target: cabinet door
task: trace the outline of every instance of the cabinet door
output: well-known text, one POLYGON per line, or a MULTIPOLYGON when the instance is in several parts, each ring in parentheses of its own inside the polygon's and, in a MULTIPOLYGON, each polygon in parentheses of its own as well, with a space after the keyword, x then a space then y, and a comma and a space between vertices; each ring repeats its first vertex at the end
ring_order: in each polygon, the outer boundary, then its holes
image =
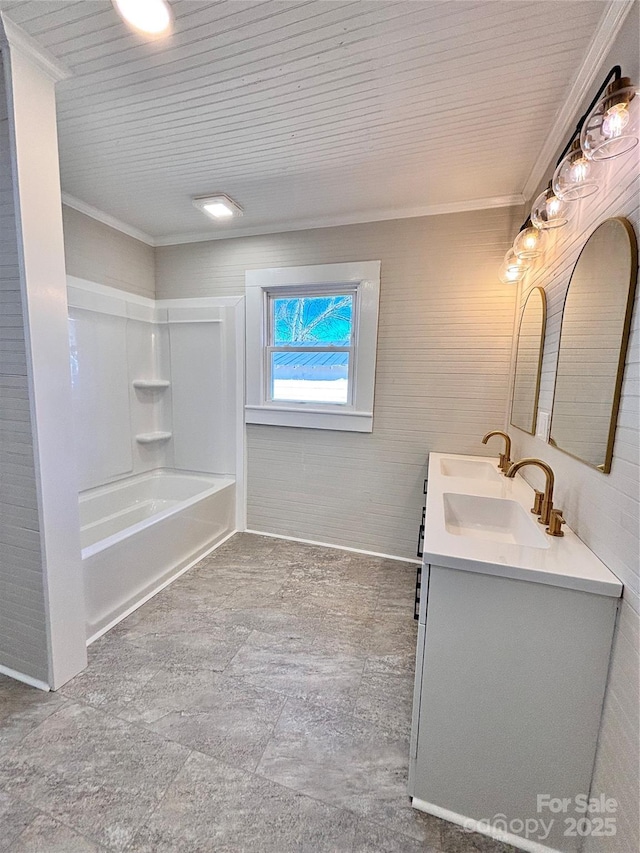
MULTIPOLYGON (((615 617, 616 599, 549 586, 430 566, 430 573, 413 796, 469 818, 490 819, 501 813, 511 818, 537 818, 537 794, 571 798, 589 790, 615 617)), ((555 821, 555 833, 546 843, 561 850, 572 850, 572 841, 564 837, 563 821, 555 821)))

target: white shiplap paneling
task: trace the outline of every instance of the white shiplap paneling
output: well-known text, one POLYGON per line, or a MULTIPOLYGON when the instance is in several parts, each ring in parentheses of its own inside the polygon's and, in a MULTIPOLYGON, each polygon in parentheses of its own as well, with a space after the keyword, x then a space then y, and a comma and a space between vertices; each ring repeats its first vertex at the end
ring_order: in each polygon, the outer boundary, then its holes
MULTIPOLYGON (((615 798, 619 804, 616 835, 610 838, 588 838, 585 845, 587 853, 635 853, 640 848, 638 794, 639 787, 638 720, 638 690, 640 607, 639 437, 640 293, 636 298, 611 474, 604 475, 535 438, 512 428, 515 458, 532 456, 544 459, 552 465, 557 477, 555 504, 564 508, 566 521, 589 546, 625 584, 598 748, 593 793, 615 798)), ((628 216, 638 233, 640 227, 638 165, 636 157, 629 157, 626 163, 612 164, 608 186, 603 193, 583 202, 578 220, 559 237, 550 261, 541 276, 527 283, 545 286, 549 307, 540 401, 541 410, 551 410, 564 297, 574 263, 586 238, 602 219, 612 216, 628 216)), ((540 487, 533 473, 531 481, 540 487)))
POLYGON ((63 211, 65 254, 67 274, 86 280, 99 282, 138 295, 155 298, 155 277, 153 249, 144 243, 65 205, 63 211))
MULTIPOLYGON (((513 428, 514 452, 522 456, 536 456, 547 460, 557 473, 555 505, 564 507, 567 522, 625 584, 627 599, 639 610, 640 579, 638 565, 639 522, 638 517, 638 386, 640 321, 637 296, 627 361, 611 474, 605 475, 535 438, 513 428)), ((548 302, 547 331, 543 360, 539 407, 543 411, 551 412, 563 306, 573 267, 585 240, 602 220, 612 216, 627 216, 638 231, 639 192, 638 161, 633 156, 611 168, 604 192, 581 203, 577 218, 556 235, 550 235, 554 244, 547 252, 547 261, 537 274, 528 278, 524 297, 534 285, 545 287, 548 302)), ((525 474, 538 484, 537 471, 525 474)))
POLYGON ((250 528, 407 557, 414 556, 428 451, 489 452, 479 441, 485 430, 505 423, 515 290, 497 282, 495 271, 519 218, 519 210, 498 210, 376 223, 160 248, 156 249, 158 297, 242 294, 245 269, 381 259, 381 292, 373 434, 369 435, 252 425, 248 430, 248 521, 250 528))
POLYGON ((609 4, 600 0, 483 0, 472 2, 445 0, 334 0, 201 3, 196 0, 174 0, 175 31, 168 40, 146 41, 126 27, 106 0, 75 2, 0 2, 0 7, 70 68, 74 76, 58 85, 58 105, 63 189, 72 195, 154 236, 237 229, 238 223, 215 227, 191 205, 190 196, 223 189, 246 208, 239 227, 250 230, 296 223, 298 228, 329 219, 367 221, 382 209, 393 219, 407 209, 520 194, 609 4))
MULTIPOLYGON (((636 298, 611 474, 604 475, 535 438, 512 428, 515 457, 534 456, 549 461, 557 475, 556 504, 564 508, 568 524, 625 584, 609 677, 591 795, 604 794, 618 801, 616 836, 586 838, 585 853, 636 853, 640 847, 640 819, 638 798, 640 761, 638 739, 639 718, 640 552, 639 487, 640 475, 639 441, 640 437, 640 290, 636 298)), ((539 408, 551 411, 564 299, 576 259, 585 240, 604 218, 625 215, 640 232, 638 148, 635 153, 608 165, 606 182, 598 194, 580 203, 576 218, 551 240, 553 244, 538 275, 529 279, 523 295, 536 284, 545 288, 548 300, 548 318, 539 408)), ((637 80, 639 69, 639 24, 637 3, 604 64, 604 68, 621 62, 624 73, 637 80)))
POLYGON ((14 201, 5 79, 0 58, 0 665, 42 682, 48 681, 48 644, 45 626, 45 608, 37 492, 28 379, 25 334, 14 201))

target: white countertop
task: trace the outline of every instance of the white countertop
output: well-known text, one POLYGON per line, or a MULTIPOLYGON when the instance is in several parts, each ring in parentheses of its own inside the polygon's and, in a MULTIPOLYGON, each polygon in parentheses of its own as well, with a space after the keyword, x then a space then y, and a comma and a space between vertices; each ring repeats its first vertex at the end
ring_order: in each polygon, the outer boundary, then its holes
MULTIPOLYGON (((426 505, 424 545, 424 562, 456 569, 551 585, 618 598, 622 593, 622 583, 577 536, 567 525, 563 525, 564 537, 554 537, 544 534, 548 547, 541 548, 456 535, 446 529, 443 494, 448 493, 474 495, 517 501, 528 513, 533 503, 534 491, 518 473, 514 479, 505 478, 497 469, 497 458, 437 453, 431 453, 429 457, 428 491, 426 505), (495 481, 448 476, 441 473, 441 459, 454 459, 487 462, 493 465, 500 474, 500 479, 495 481)), ((534 524, 538 523, 535 516, 531 514, 534 524)))

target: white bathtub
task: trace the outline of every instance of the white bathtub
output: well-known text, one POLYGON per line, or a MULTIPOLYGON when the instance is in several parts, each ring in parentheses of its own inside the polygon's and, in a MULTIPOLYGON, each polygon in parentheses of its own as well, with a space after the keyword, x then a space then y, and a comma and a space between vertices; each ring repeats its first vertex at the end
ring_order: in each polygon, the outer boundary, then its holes
POLYGON ((228 476, 186 474, 169 470, 161 470, 124 479, 112 484, 85 491, 80 496, 81 538, 88 640, 100 634, 183 569, 203 555, 234 530, 235 480, 228 476))

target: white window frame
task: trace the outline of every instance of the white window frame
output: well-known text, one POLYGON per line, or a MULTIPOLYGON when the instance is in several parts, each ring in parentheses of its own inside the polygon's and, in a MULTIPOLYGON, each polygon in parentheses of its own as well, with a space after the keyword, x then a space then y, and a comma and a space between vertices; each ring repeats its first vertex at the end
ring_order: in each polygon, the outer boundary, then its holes
POLYGON ((247 423, 365 432, 372 432, 380 277, 380 261, 362 262, 255 270, 246 270, 246 395, 245 418, 247 423), (311 402, 274 401, 270 399, 269 376, 270 341, 269 334, 269 297, 280 298, 279 288, 284 296, 316 296, 355 293, 351 348, 346 348, 352 353, 349 368, 352 378, 350 383, 351 397, 348 403, 322 404, 311 402))

